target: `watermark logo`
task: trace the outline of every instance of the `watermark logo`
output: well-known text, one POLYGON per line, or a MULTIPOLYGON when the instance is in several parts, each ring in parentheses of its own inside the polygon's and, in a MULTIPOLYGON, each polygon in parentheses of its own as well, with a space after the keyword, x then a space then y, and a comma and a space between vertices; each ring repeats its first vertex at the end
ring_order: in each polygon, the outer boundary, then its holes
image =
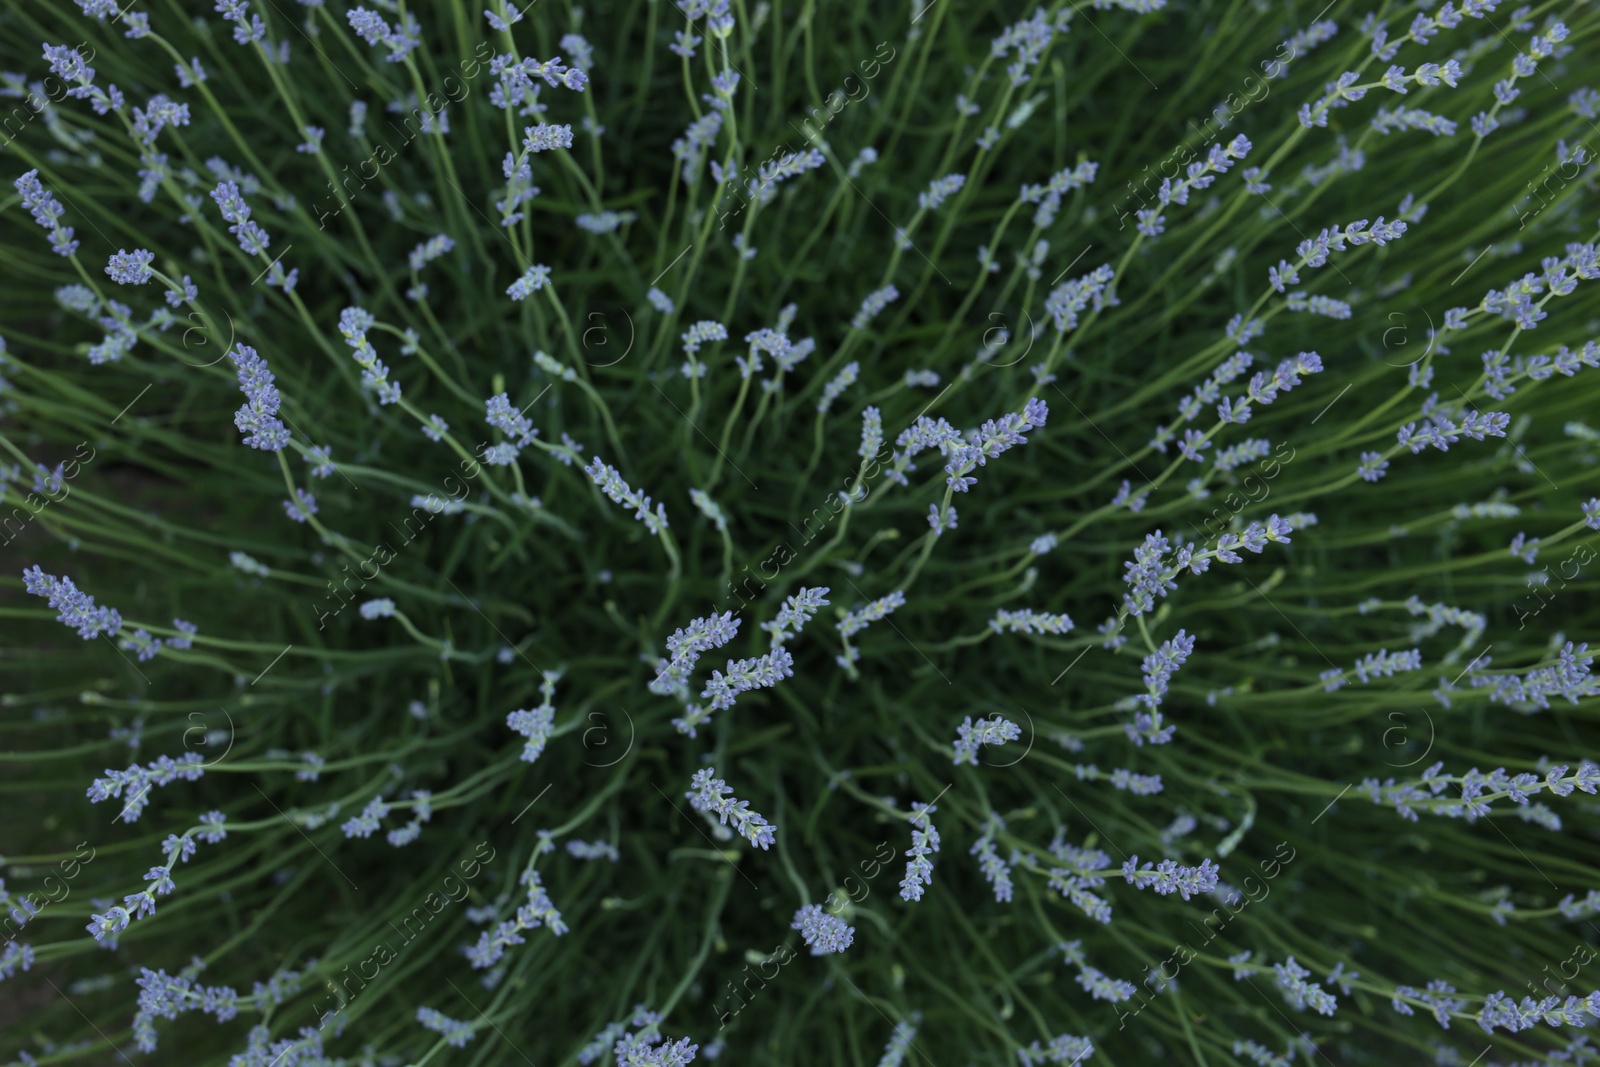
MULTIPOLYGON (((611 744, 611 726, 608 714, 599 710, 589 712, 586 718, 592 724, 586 728, 581 736, 581 742, 584 748, 592 753, 604 756, 609 750, 605 747, 611 744)), ((615 765, 628 755, 631 750, 635 737, 635 730, 630 716, 626 709, 619 706, 618 710, 626 721, 628 737, 625 745, 617 756, 607 762, 592 762, 586 759, 585 764, 592 767, 607 768, 615 765)))

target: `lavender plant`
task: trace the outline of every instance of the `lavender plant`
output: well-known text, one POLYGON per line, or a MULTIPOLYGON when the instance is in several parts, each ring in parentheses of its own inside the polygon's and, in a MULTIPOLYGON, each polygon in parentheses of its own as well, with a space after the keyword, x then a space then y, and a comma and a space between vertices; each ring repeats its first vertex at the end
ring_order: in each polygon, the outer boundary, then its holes
POLYGON ((166 1062, 222 1067, 953 1063, 1578 1064, 1600 1060, 1600 764, 1594 750, 1600 518, 1600 203, 1595 194, 1600 15, 1587 3, 1245 4, 608 0, 595 4, 77 0, 0 9, 0 529, 4 529, 0 883, 0 1064, 166 1062))

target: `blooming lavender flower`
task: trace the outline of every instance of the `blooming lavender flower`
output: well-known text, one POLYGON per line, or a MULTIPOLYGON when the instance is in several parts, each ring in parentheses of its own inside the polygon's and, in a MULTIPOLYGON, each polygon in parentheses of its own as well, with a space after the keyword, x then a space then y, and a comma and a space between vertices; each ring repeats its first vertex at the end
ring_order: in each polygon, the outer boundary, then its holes
MULTIPOLYGON (((742 620, 729 611, 719 616, 715 614, 692 620, 684 627, 677 629, 666 641, 671 665, 664 665, 660 674, 675 672, 686 678, 701 653, 725 645, 736 636, 742 620)), ((652 692, 671 692, 657 689, 652 685, 652 692)))
POLYGON ((520 277, 507 288, 506 293, 517 301, 522 301, 545 286, 550 281, 550 267, 539 264, 533 264, 528 267, 520 277))
POLYGON ((997 715, 989 720, 980 718, 975 724, 970 716, 965 717, 963 723, 958 729, 958 737, 954 744, 954 764, 978 765, 978 752, 981 745, 997 746, 1020 738, 1020 726, 997 715))
POLYGON ((314 495, 296 486, 293 490, 291 497, 283 501, 283 506, 288 517, 293 521, 304 524, 309 522, 310 518, 318 513, 314 495))
POLYGON ((566 849, 569 854, 578 859, 588 861, 600 860, 604 859, 614 863, 620 861, 620 855, 615 846, 608 842, 600 841, 589 843, 574 840, 567 842, 566 849))
POLYGON ((51 192, 46 191, 38 178, 37 169, 27 172, 17 179, 14 185, 21 197, 22 205, 29 210, 34 220, 51 234, 53 251, 62 256, 71 256, 78 247, 78 242, 73 240, 74 230, 61 224, 64 209, 51 192))
POLYGON ((359 815, 351 818, 341 825, 341 830, 347 838, 366 838, 381 828, 380 820, 386 816, 390 809, 380 794, 368 802, 359 815))
POLYGON ((646 293, 648 302, 659 312, 665 315, 670 314, 675 310, 675 304, 669 296, 653 285, 646 293))
POLYGON ((918 195, 919 208, 926 211, 937 210, 948 198, 956 193, 965 185, 966 176, 962 174, 952 174, 932 181, 927 190, 918 195))
POLYGON ((778 185, 787 180, 823 166, 827 160, 819 150, 813 148, 785 154, 775 159, 766 161, 759 166, 757 178, 747 180, 747 190, 757 203, 769 203, 776 195, 778 185))
POLYGON ((181 1013, 195 1011, 210 1015, 219 1022, 225 1022, 237 1016, 240 997, 235 989, 225 986, 204 986, 197 983, 187 970, 175 978, 162 970, 154 971, 141 967, 136 983, 140 988, 133 1025, 135 1044, 141 1051, 150 1052, 157 1048, 157 1038, 154 1023, 157 1018, 174 1019, 181 1013))
POLYGON ((858 454, 863 461, 869 460, 880 451, 883 440, 883 431, 880 410, 875 406, 867 406, 863 412, 863 428, 858 454))
POLYGON ((749 659, 727 661, 725 674, 721 671, 714 671, 701 694, 701 699, 708 700, 713 710, 727 710, 733 706, 739 694, 760 688, 771 688, 784 678, 792 677, 793 656, 779 645, 766 655, 749 659))
POLYGON ((1280 293, 1286 292, 1286 286, 1298 282, 1296 267, 1302 265, 1317 269, 1324 265, 1332 253, 1346 251, 1347 246, 1354 247, 1370 243, 1380 245, 1399 239, 1406 231, 1408 224, 1399 220, 1387 222, 1380 216, 1369 227, 1368 220, 1362 219, 1340 227, 1324 228, 1316 237, 1303 240, 1296 249, 1301 261, 1293 267, 1281 261, 1279 265, 1269 270, 1269 280, 1273 288, 1280 293))
POLYGON ((447 235, 440 234, 430 238, 426 241, 418 244, 409 255, 409 267, 414 272, 420 271, 429 263, 446 254, 454 248, 455 241, 447 235))
POLYGON ((702 320, 693 324, 680 336, 685 354, 693 357, 706 342, 726 340, 729 336, 725 326, 712 320, 702 320))
POLYGON ((198 627, 194 624, 178 618, 173 618, 173 627, 179 631, 178 635, 168 638, 167 645, 175 649, 186 650, 191 649, 193 636, 197 633, 198 627))
POLYGON ((8 940, 3 951, 0 951, 0 980, 8 979, 14 976, 18 969, 28 971, 35 960, 35 953, 30 945, 12 940, 8 940))
POLYGON ((775 830, 762 816, 749 810, 749 802, 730 797, 733 791, 723 780, 716 777, 714 768, 701 768, 693 777, 690 790, 685 794, 694 810, 717 814, 722 825, 732 822, 735 830, 753 845, 765 850, 775 841, 775 830))
POLYGON ((945 469, 948 475, 947 484, 954 491, 965 492, 975 480, 966 476, 973 470, 1014 447, 1026 444, 1028 431, 1044 426, 1048 417, 1048 406, 1036 397, 1028 400, 1021 412, 1007 414, 999 420, 989 420, 964 443, 950 449, 945 469))
POLYGON ((1109 978, 1096 968, 1089 965, 1081 949, 1081 941, 1072 941, 1059 946, 1069 963, 1078 967, 1077 983, 1094 999, 1117 1003, 1131 999, 1138 989, 1131 983, 1109 978))
MULTIPOLYGON (((969 854, 977 855, 984 878, 992 885, 997 902, 1010 903, 1013 895, 1013 885, 1010 875, 1010 867, 1000 856, 994 846, 996 835, 1006 827, 1001 817, 991 811, 985 823, 984 832, 969 850, 969 854)), ((1012 857, 1014 862, 1017 858, 1015 851, 1012 857)))
POLYGON ((859 362, 853 361, 842 368, 838 374, 826 384, 817 409, 819 414, 827 412, 835 400, 852 384, 857 380, 859 373, 859 362))
POLYGON ((137 247, 134 251, 118 250, 106 265, 106 274, 110 274, 110 280, 121 285, 143 285, 150 280, 150 264, 155 261, 155 253, 137 247))
POLYGON ((554 718, 553 693, 560 674, 556 672, 544 672, 540 687, 542 701, 536 708, 515 710, 507 715, 507 727, 527 739, 519 758, 525 762, 535 762, 542 753, 553 732, 554 718))
POLYGON ((1139 795, 1156 795, 1164 790, 1160 775, 1143 775, 1135 774, 1125 769, 1118 768, 1112 772, 1108 779, 1115 788, 1139 795))
POLYGON ((94 598, 78 589, 72 579, 48 574, 36 565, 23 571, 26 592, 46 598, 50 608, 58 611, 58 621, 74 628, 84 640, 91 640, 102 633, 108 636, 114 635, 122 628, 122 617, 116 609, 97 605, 94 598))
POLYGON ((1115 271, 1110 264, 1103 264, 1089 273, 1064 282, 1051 291, 1045 302, 1046 311, 1050 314, 1058 331, 1063 332, 1077 328, 1081 312, 1090 307, 1096 312, 1119 305, 1114 286, 1115 271))
POLYGON ((1291 954, 1284 963, 1273 966, 1276 982, 1287 1002, 1297 1009, 1303 1010, 1309 1006, 1320 1014, 1330 1016, 1334 1014, 1337 1004, 1337 998, 1328 993, 1317 983, 1306 981, 1311 972, 1299 965, 1291 954))
POLYGON ((854 929, 841 919, 828 913, 820 905, 808 904, 796 911, 790 929, 799 930, 814 956, 841 953, 852 944, 854 929))
MULTIPOLYGON (((637 213, 632 211, 615 211, 608 210, 597 213, 581 213, 575 217, 575 222, 579 227, 587 232, 598 235, 612 233, 637 219, 637 213)), ((659 294, 659 289, 651 291, 659 294)))
POLYGON ((900 294, 897 288, 891 284, 868 294, 862 301, 860 308, 851 321, 852 328, 859 330, 863 329, 887 306, 899 298, 900 294))
POLYGON ((281 398, 274 384, 274 379, 264 360, 249 346, 237 344, 229 352, 229 357, 237 367, 237 377, 248 402, 235 414, 235 423, 250 447, 278 452, 288 444, 289 431, 276 416, 281 398))
MULTIPOLYGON (((413 16, 408 14, 402 16, 393 30, 378 13, 363 7, 356 7, 347 12, 347 19, 352 29, 371 47, 382 45, 389 49, 388 62, 401 62, 416 48, 420 46, 420 27, 413 16)), ((231 1, 219 0, 219 5, 231 1)))
POLYGON ((486 969, 498 962, 509 945, 525 943, 522 932, 542 927, 549 929, 554 936, 563 936, 568 929, 560 913, 544 888, 537 870, 531 865, 525 868, 520 878, 520 884, 526 887, 526 902, 517 909, 514 918, 500 923, 492 930, 483 931, 476 944, 466 950, 467 957, 474 969, 486 969))
MULTIPOLYGON (((1182 667, 1194 648, 1194 637, 1181 629, 1171 639, 1164 641, 1157 650, 1144 658, 1141 668, 1145 678, 1146 692, 1134 698, 1156 713, 1151 725, 1159 725, 1159 706, 1167 690, 1172 674, 1182 667)), ((1170 727, 1163 731, 1160 740, 1146 732, 1130 730, 1129 737, 1137 745, 1148 739, 1153 743, 1165 743, 1175 728, 1170 727)))
POLYGON ((154 639, 143 627, 135 629, 132 634, 127 635, 117 644, 120 649, 134 651, 138 661, 143 662, 153 658, 158 652, 162 643, 154 639))
POLYGON ((1070 617, 1064 614, 1039 613, 1029 609, 1014 611, 999 608, 988 624, 990 630, 996 634, 1004 632, 1044 634, 1065 634, 1074 627, 1070 617))
POLYGON ((798 634, 803 627, 821 608, 830 603, 826 598, 830 587, 802 587, 797 594, 788 596, 773 621, 761 624, 761 629, 771 634, 774 649, 798 634))
POLYGON ((224 19, 234 23, 234 38, 238 44, 245 45, 258 42, 266 36, 266 27, 258 15, 250 13, 248 0, 216 0, 214 10, 223 15, 224 19))
POLYGON ((379 598, 364 602, 358 610, 362 618, 368 620, 393 617, 395 613, 395 605, 393 600, 389 598, 379 598))
POLYGON ((846 638, 853 636, 871 624, 888 616, 896 608, 905 604, 903 592, 898 590, 871 603, 863 608, 848 614, 836 624, 839 632, 846 638))
POLYGON ((1184 867, 1169 859, 1164 859, 1158 866, 1147 863, 1140 870, 1136 854, 1123 863, 1122 874, 1127 882, 1140 889, 1151 888, 1161 895, 1167 895, 1177 891, 1185 902, 1192 896, 1212 891, 1216 886, 1219 870, 1209 859, 1204 859, 1198 867, 1184 867))
POLYGON ((540 123, 534 126, 524 128, 523 149, 527 154, 566 148, 571 149, 573 138, 571 124, 555 125, 540 123))
POLYGON ((447 1045, 458 1048, 464 1048, 475 1034, 477 1024, 450 1019, 429 1006, 419 1006, 416 1013, 416 1019, 424 1028, 442 1035, 447 1045))
POLYGON ((164 756, 145 766, 135 764, 122 771, 106 769, 104 778, 94 779, 87 792, 88 799, 95 804, 107 799, 120 798, 126 790, 127 798, 119 817, 124 822, 136 821, 148 802, 148 795, 152 788, 164 786, 180 778, 187 781, 198 781, 204 774, 204 759, 199 753, 189 752, 176 759, 164 756))
POLYGON ((658 535, 669 526, 663 504, 656 504, 654 513, 650 510, 652 499, 632 489, 621 477, 619 472, 595 456, 584 469, 591 479, 611 500, 635 508, 635 518, 642 522, 652 535, 658 535))
POLYGON ((908 853, 911 858, 904 877, 900 884, 900 897, 907 901, 919 901, 924 893, 924 886, 931 885, 933 862, 926 857, 939 850, 940 842, 938 831, 931 822, 931 815, 938 810, 934 805, 913 801, 910 821, 913 828, 912 838, 913 846, 908 853))
POLYGON ((1018 1049, 1018 1055, 1024 1067, 1033 1067, 1044 1063, 1062 1064, 1070 1067, 1087 1059, 1094 1052, 1094 1046, 1089 1039, 1063 1033, 1052 1039, 1047 1046, 1041 1047, 1038 1041, 1033 1041, 1027 1049, 1018 1049))

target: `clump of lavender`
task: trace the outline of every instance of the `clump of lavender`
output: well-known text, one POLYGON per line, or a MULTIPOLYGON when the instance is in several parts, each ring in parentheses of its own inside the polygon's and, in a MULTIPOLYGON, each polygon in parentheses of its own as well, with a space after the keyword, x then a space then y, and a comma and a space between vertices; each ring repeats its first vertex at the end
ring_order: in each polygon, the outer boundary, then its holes
POLYGON ((0 980, 31 1023, 0 1032, 0 1065, 105 1058, 106 1042, 206 1067, 513 1062, 665 1067, 697 1063, 949 1063, 1378 1062, 1397 1048, 1442 1065, 1585 1062, 1600 1009, 1582 942, 1600 913, 1600 767, 1584 744, 1597 698, 1600 258, 1592 127, 1600 115, 1600 9, 1454 0, 1411 9, 1109 0, 997 11, 960 4, 585 3, 148 4, 80 0, 8 7, 0 40, 0 141, 14 163, 0 208, 0 539, 11 554, 1 777, 14 817, 0 840, 0 980), (967 1005, 977 987, 1002 990, 995 1012, 967 1005))

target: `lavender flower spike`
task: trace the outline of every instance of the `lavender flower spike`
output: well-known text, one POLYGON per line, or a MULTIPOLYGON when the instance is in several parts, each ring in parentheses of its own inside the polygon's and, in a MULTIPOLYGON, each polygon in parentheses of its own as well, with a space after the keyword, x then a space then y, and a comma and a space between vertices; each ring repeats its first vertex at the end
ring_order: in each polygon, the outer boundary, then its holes
POLYGON ((596 457, 584 469, 598 487, 612 500, 635 508, 635 517, 645 525, 651 534, 657 535, 669 526, 663 504, 656 504, 654 513, 650 510, 652 501, 650 497, 637 492, 624 481, 617 470, 596 457))
POLYGON ((795 914, 791 929, 799 930, 814 956, 841 953, 850 946, 853 940, 854 929, 836 916, 828 914, 820 905, 810 904, 799 909, 795 914))
POLYGON ((1020 726, 997 715, 992 719, 979 719, 975 725, 969 715, 958 729, 958 738, 954 744, 954 763, 958 765, 965 764, 976 766, 978 753, 980 745, 1000 745, 1020 738, 1020 726))
POLYGON ((931 822, 929 817, 937 810, 934 805, 912 802, 913 815, 910 820, 914 829, 912 836, 913 846, 908 855, 912 856, 900 885, 902 899, 909 901, 920 901, 924 892, 924 886, 930 885, 933 865, 926 857, 939 850, 940 840, 938 832, 931 822))
POLYGON ((1169 859, 1164 859, 1158 866, 1146 863, 1141 870, 1138 866, 1138 856, 1134 855, 1123 863, 1122 872, 1125 879, 1138 888, 1153 888, 1158 894, 1167 895, 1177 891, 1184 900, 1215 889, 1218 883, 1219 870, 1210 859, 1204 859, 1198 867, 1184 867, 1169 859))
POLYGON ((749 802, 730 797, 733 791, 723 780, 716 777, 714 768, 704 768, 694 774, 689 792, 684 793, 696 811, 715 813, 723 825, 732 821, 735 830, 752 844, 765 850, 775 841, 775 830, 762 816, 749 810, 749 802))
POLYGON ((58 610, 58 621, 73 627, 84 640, 91 640, 100 634, 114 635, 122 628, 122 618, 119 612, 112 608, 96 605, 94 598, 78 589, 70 578, 45 574, 38 565, 23 571, 26 591, 34 595, 47 597, 49 607, 58 610))
POLYGON ((74 229, 61 225, 64 209, 51 193, 45 190, 38 178, 38 171, 34 169, 25 173, 13 183, 20 195, 23 206, 27 208, 36 222, 43 228, 51 232, 52 248, 59 256, 71 256, 80 244, 73 239, 74 229))

